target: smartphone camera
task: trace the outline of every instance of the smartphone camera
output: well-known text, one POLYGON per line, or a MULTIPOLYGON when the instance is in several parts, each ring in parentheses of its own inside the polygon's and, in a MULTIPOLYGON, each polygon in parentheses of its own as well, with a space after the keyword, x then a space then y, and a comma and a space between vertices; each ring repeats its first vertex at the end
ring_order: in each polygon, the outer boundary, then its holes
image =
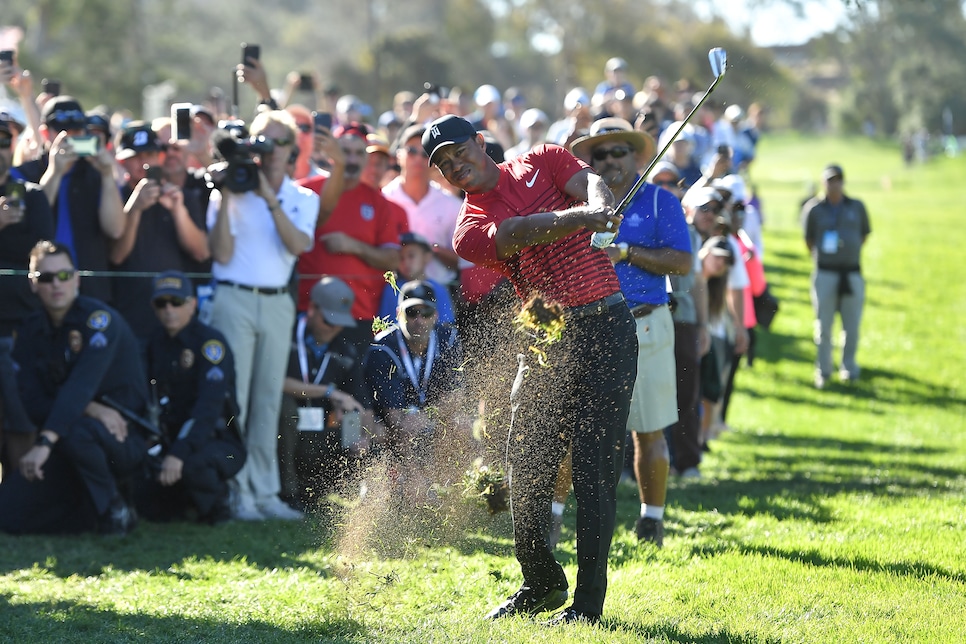
POLYGON ((187 141, 191 139, 191 103, 176 103, 171 105, 172 138, 179 141, 187 141))
POLYGON ((316 131, 325 130, 331 130, 332 126, 332 116, 330 113, 320 112, 312 112, 312 116, 314 125, 316 131))
POLYGON ((43 79, 41 84, 42 88, 42 92, 47 94, 50 96, 59 96, 61 92, 61 82, 58 80, 45 79, 43 79))
POLYGON ((79 157, 84 157, 96 155, 99 147, 99 140, 97 135, 81 135, 66 138, 70 143, 75 154, 79 157))
POLYGON ((24 207, 25 190, 23 185, 13 181, 9 181, 6 188, 6 208, 18 210, 24 207))
POLYGON ((309 92, 313 92, 315 88, 314 85, 314 80, 311 74, 304 73, 300 74, 298 88, 299 91, 309 92))
POLYGON ((14 50, 10 49, 6 49, 4 50, 0 50, 0 63, 8 63, 12 65, 14 62, 14 50))
POLYGON ((242 43, 242 63, 246 66, 251 67, 253 66, 249 63, 249 59, 253 59, 257 60, 260 59, 260 46, 256 44, 252 44, 242 43))
POLYGON ((160 184, 162 181, 162 170, 161 166, 151 166, 147 164, 143 164, 143 168, 145 172, 145 178, 146 178, 160 184))

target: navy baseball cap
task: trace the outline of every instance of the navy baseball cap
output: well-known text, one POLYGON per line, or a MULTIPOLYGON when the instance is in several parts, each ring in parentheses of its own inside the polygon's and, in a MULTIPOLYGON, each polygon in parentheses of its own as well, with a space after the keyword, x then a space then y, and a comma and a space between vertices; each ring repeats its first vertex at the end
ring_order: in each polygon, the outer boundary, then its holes
POLYGON ((181 272, 177 271, 166 271, 157 275, 154 279, 152 300, 167 296, 185 298, 192 297, 193 293, 191 281, 181 272))
POLYGON ((76 99, 68 95, 62 95, 49 100, 44 104, 41 116, 43 123, 52 129, 63 130, 73 130, 86 128, 86 115, 76 99))
POLYGON ((453 115, 446 115, 431 122, 426 128, 421 140, 424 149, 429 158, 430 164, 434 163, 434 157, 438 151, 447 146, 462 143, 476 136, 476 130, 470 122, 460 117, 453 115))
POLYGON ((436 309, 436 297, 434 289, 428 282, 420 280, 412 280, 404 284, 400 289, 398 299, 400 309, 404 310, 409 307, 415 305, 426 305, 436 309))
POLYGON ((133 121, 126 125, 122 133, 116 157, 118 161, 131 158, 142 152, 162 151, 163 147, 156 134, 148 123, 141 121, 133 121))

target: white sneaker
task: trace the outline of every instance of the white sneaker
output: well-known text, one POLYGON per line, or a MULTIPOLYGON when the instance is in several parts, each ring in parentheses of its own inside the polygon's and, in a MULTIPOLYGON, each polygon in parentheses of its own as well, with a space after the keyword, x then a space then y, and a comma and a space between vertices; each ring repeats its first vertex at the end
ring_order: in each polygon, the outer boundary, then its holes
POLYGON ((257 511, 265 518, 270 519, 293 520, 300 520, 304 518, 304 514, 292 508, 282 501, 276 496, 267 501, 262 502, 257 504, 257 511))
POLYGON ((234 501, 232 511, 232 518, 243 521, 263 521, 266 517, 256 507, 253 500, 249 497, 244 497, 238 496, 234 501))
POLYGON ((680 477, 686 479, 699 479, 703 476, 697 467, 690 467, 681 472, 680 477))

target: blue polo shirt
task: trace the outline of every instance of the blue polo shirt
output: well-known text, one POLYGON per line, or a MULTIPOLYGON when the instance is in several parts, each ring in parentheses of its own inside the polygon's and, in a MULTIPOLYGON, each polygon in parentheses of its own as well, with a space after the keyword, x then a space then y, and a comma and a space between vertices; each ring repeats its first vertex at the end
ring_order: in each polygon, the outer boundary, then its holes
MULTIPOLYGON (((692 252, 688 229, 681 203, 673 193, 648 183, 637 193, 624 214, 624 219, 614 242, 651 249, 670 248, 688 253, 692 252)), ((664 304, 668 302, 666 275, 648 272, 626 261, 616 263, 615 267, 621 287, 630 307, 645 304, 664 304)))

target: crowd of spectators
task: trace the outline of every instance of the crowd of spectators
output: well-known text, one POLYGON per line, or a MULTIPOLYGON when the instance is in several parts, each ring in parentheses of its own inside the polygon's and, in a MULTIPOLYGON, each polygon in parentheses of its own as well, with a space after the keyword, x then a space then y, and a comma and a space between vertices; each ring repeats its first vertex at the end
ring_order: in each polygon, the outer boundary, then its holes
MULTIPOLYGON (((682 201, 694 258, 692 274, 673 277, 674 331, 689 341, 677 347, 679 421, 666 429, 673 473, 700 477, 701 448, 722 429, 738 358, 753 350, 754 312, 751 299, 761 287, 762 218, 746 176, 766 110, 707 103, 689 124, 680 123, 696 100, 691 86, 650 76, 637 92, 628 80, 628 62, 613 57, 593 93, 573 87, 555 115, 529 106, 522 90, 435 88, 397 94, 391 109, 376 115, 354 95, 299 94, 299 74, 289 74, 281 90, 272 90, 259 59, 238 66, 238 79, 258 95, 258 111, 247 125, 207 104, 188 108, 188 133, 166 117, 140 122, 101 106, 87 110, 71 95, 35 94, 30 75, 13 63, 0 63, 0 80, 16 97, 0 113, 0 269, 0 392, 2 396, 2 506, 24 509, 23 482, 38 486, 45 478, 21 464, 43 469, 34 448, 67 452, 56 445, 80 420, 101 443, 119 439, 113 427, 122 423, 139 442, 129 451, 158 443, 152 482, 167 488, 182 480, 189 463, 212 471, 203 494, 191 487, 180 500, 200 521, 298 519, 325 494, 344 484, 377 452, 416 465, 432 456, 432 436, 444 422, 466 433, 467 418, 441 419, 434 409, 478 409, 460 380, 461 366, 489 346, 477 337, 481 318, 499 311, 507 283, 500 274, 457 257, 452 237, 463 196, 429 162, 421 141, 427 123, 446 113, 465 117, 487 139, 487 153, 498 162, 547 143, 570 148, 602 118, 620 119, 649 141, 650 156, 640 159, 639 171, 674 132, 681 134, 648 179, 682 201), (137 391, 128 404, 111 407, 103 371, 89 370, 88 354, 116 341, 107 331, 124 336, 124 351, 112 353, 137 391), (217 410, 171 412, 181 386, 169 382, 162 397, 150 387, 189 376, 200 383, 218 383, 217 410), (64 360, 31 364, 42 376, 26 378, 17 327, 44 317, 48 322, 30 341, 65 352, 64 360), (61 289, 68 293, 79 326, 66 328, 52 314, 61 289), (195 428, 206 424, 219 447, 176 448, 195 428), (689 365, 716 356, 701 383, 689 365), (75 417, 51 425, 69 396, 75 417)), ((98 528, 115 533, 133 528, 129 504, 151 517, 182 516, 142 502, 144 485, 129 493, 131 456, 124 467, 99 474, 117 482, 97 488, 90 521, 31 523, 6 520, 0 527, 14 532, 98 528)), ((78 475, 69 471, 46 481, 65 486, 78 475)), ((430 475, 413 469, 410 482, 430 475)))

